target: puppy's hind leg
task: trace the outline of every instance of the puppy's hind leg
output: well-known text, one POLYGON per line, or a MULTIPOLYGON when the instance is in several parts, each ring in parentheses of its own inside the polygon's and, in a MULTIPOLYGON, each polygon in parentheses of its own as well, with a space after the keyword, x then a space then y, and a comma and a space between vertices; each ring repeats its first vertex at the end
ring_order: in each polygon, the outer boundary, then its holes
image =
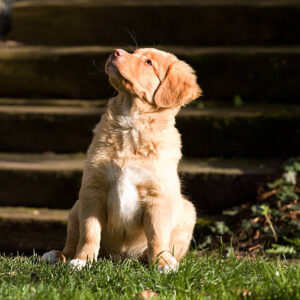
POLYGON ((194 205, 189 201, 183 198, 183 208, 179 219, 177 225, 173 231, 171 235, 170 246, 172 253, 179 262, 186 254, 189 248, 191 242, 196 221, 196 211, 194 205))
POLYGON ((56 262, 61 261, 66 262, 66 259, 71 258, 73 258, 76 252, 76 250, 79 238, 79 232, 78 209, 78 202, 76 202, 70 212, 68 221, 67 236, 65 246, 63 250, 63 251, 54 250, 44 253, 42 257, 41 256, 41 261, 45 261, 51 264, 55 264, 56 262))
POLYGON ((177 260, 172 255, 170 247, 170 239, 173 228, 173 218, 175 212, 171 204, 172 194, 164 194, 156 184, 151 182, 147 182, 138 186, 140 197, 144 207, 143 223, 148 246, 148 252, 147 250, 149 264, 156 263, 159 271, 161 272, 168 273, 172 271, 177 271, 179 265, 177 260))

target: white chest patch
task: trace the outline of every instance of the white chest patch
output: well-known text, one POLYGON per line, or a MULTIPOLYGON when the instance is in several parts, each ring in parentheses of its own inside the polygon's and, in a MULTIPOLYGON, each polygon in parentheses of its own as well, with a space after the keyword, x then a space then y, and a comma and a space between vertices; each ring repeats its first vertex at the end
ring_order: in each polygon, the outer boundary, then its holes
POLYGON ((109 194, 108 203, 108 212, 110 221, 113 221, 114 224, 128 224, 135 220, 139 213, 141 207, 138 194, 137 187, 140 183, 150 179, 151 175, 149 171, 144 169, 133 166, 128 165, 121 170, 116 167, 109 168, 108 173, 108 178, 111 184, 111 189, 109 194))

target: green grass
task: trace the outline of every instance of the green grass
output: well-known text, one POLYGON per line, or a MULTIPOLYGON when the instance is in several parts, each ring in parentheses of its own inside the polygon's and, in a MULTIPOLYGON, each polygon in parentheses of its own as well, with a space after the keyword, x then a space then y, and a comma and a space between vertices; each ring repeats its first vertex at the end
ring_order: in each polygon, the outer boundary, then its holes
POLYGON ((128 260, 118 263, 114 263, 109 260, 100 260, 92 265, 90 269, 86 268, 81 271, 72 271, 67 264, 62 263, 52 266, 39 262, 37 256, 29 258, 23 257, 8 258, 0 256, 0 299, 132 299, 134 293, 147 289, 151 289, 159 294, 160 299, 244 299, 300 299, 300 265, 292 265, 278 261, 261 258, 255 261, 248 259, 225 258, 215 255, 206 255, 200 256, 193 252, 182 262, 178 273, 168 274, 159 274, 155 268, 150 268, 134 260, 128 260))

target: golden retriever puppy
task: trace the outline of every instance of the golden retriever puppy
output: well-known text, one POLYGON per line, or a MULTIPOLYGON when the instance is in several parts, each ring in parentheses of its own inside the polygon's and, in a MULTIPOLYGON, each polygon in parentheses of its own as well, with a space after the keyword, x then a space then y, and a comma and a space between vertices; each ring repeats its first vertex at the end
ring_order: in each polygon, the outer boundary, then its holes
POLYGON ((68 226, 66 243, 62 252, 52 251, 44 254, 42 259, 53 263, 59 260, 71 259, 70 264, 79 269, 89 262, 96 260, 98 256, 111 257, 117 260, 127 257, 136 257, 140 259, 147 259, 150 264, 156 262, 160 271, 177 270, 179 261, 186 253, 190 244, 196 219, 196 213, 193 204, 184 198, 181 191, 177 168, 182 155, 180 135, 175 127, 175 117, 182 106, 200 96, 201 90, 197 83, 195 73, 191 67, 171 54, 155 49, 137 49, 133 54, 117 48, 107 61, 105 69, 111 83, 118 92, 117 96, 109 100, 107 111, 94 129, 94 136, 88 151, 85 163, 79 198, 70 212, 68 226))

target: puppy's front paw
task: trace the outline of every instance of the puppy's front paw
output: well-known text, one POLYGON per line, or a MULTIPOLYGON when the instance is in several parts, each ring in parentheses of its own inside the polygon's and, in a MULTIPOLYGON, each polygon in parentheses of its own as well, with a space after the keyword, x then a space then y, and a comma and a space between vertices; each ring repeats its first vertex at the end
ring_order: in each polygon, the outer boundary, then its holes
POLYGON ((161 273, 168 274, 172 272, 177 272, 179 268, 179 264, 177 260, 172 256, 170 255, 166 255, 168 256, 161 257, 158 263, 158 265, 157 267, 159 272, 161 273))
POLYGON ((69 263, 71 268, 74 270, 80 270, 85 267, 87 262, 83 260, 79 259, 71 259, 69 263))
POLYGON ((61 261, 65 262, 66 260, 65 256, 59 251, 54 250, 47 252, 42 255, 41 260, 42 261, 44 261, 50 264, 54 264, 59 261, 61 261))

